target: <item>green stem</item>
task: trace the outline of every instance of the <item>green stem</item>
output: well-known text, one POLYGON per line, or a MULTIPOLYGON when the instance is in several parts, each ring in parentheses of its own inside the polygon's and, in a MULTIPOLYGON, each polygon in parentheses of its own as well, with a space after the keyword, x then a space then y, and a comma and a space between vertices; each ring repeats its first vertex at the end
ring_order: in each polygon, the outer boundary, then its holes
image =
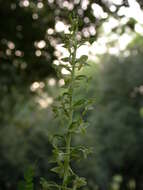
MULTIPOLYGON (((66 158, 64 164, 64 170, 63 185, 64 188, 62 189, 66 190, 67 188, 67 180, 69 175, 70 159, 70 155, 71 139, 72 137, 70 132, 68 130, 66 140, 66 158)), ((77 47, 75 47, 74 50, 72 57, 72 64, 71 62, 72 67, 71 80, 71 84, 69 90, 70 94, 71 92, 69 107, 70 105, 70 117, 69 126, 73 121, 73 110, 72 106, 73 100, 73 91, 74 81, 75 71, 75 67, 76 51, 77 47)))
POLYGON ((66 154, 67 154, 64 165, 64 171, 65 169, 64 173, 64 177, 63 182, 64 190, 66 190, 67 185, 67 181, 69 174, 69 169, 70 155, 70 149, 71 139, 71 135, 70 132, 67 136, 66 145, 66 154))
MULTIPOLYGON (((64 190, 66 190, 67 186, 67 181, 69 174, 70 159, 70 155, 71 139, 71 134, 68 130, 66 138, 66 158, 64 164, 64 175, 63 182, 64 190)), ((71 83, 72 83, 70 88, 69 91, 71 91, 70 104, 70 118, 69 125, 72 123, 73 117, 72 100, 73 102, 73 84, 74 72, 74 68, 72 72, 71 83)))

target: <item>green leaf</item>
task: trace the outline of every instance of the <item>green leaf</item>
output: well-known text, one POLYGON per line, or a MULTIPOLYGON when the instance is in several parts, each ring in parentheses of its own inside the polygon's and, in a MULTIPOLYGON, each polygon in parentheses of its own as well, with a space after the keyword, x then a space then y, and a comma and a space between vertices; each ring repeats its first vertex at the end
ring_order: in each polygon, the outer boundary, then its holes
POLYGON ((61 167, 55 167, 51 169, 51 171, 59 174, 61 171, 61 167))
POLYGON ((93 104, 94 102, 95 104, 95 98, 94 98, 87 100, 85 104, 84 111, 83 109, 82 116, 84 116, 89 110, 93 110, 94 109, 93 104))
POLYGON ((92 152, 91 148, 86 148, 84 147, 83 149, 83 147, 79 150, 81 150, 85 159, 87 158, 88 154, 92 153, 92 152))
POLYGON ((89 56, 83 55, 78 59, 76 61, 78 70, 79 70, 85 65, 90 65, 87 63, 88 57, 89 56))
POLYGON ((54 149, 53 152, 53 157, 50 162, 53 163, 58 162, 56 163, 60 163, 65 160, 66 154, 62 151, 58 149, 54 149))
POLYGON ((60 178, 62 178, 64 174, 64 167, 62 163, 60 165, 51 169, 52 172, 59 174, 60 178))
POLYGON ((86 132, 86 130, 89 125, 89 123, 87 123, 83 122, 79 127, 79 130, 76 132, 79 133, 85 134, 86 132))
POLYGON ((70 133, 71 132, 75 132, 75 134, 78 129, 78 125, 79 126, 77 121, 73 121, 70 125, 69 128, 70 133))
POLYGON ((78 133, 76 134, 81 133, 85 134, 86 130, 87 126, 88 128, 89 123, 84 122, 82 118, 79 118, 79 119, 72 122, 69 127, 69 131, 73 133, 78 133))
POLYGON ((82 146, 78 146, 80 147, 75 147, 71 149, 71 158, 75 160, 81 160, 82 155, 83 156, 85 160, 87 157, 87 156, 93 152, 91 148, 84 147, 82 146))
POLYGON ((40 178, 40 183, 42 186, 42 190, 49 190, 50 189, 49 186, 48 182, 43 178, 40 178))
POLYGON ((42 190, 52 190, 56 188, 57 189, 59 189, 59 185, 52 181, 47 181, 46 179, 42 178, 40 178, 40 183, 42 186, 42 190))
POLYGON ((74 185, 78 188, 85 186, 87 183, 85 178, 81 177, 79 177, 77 176, 74 182, 74 185))
POLYGON ((73 105, 73 107, 77 107, 83 105, 85 105, 83 104, 87 101, 84 99, 79 99, 81 100, 77 100, 73 105))
POLYGON ((52 144, 55 149, 58 149, 59 146, 64 143, 65 139, 64 135, 54 134, 56 135, 50 135, 49 138, 50 143, 52 144))
POLYGON ((81 64, 85 63, 88 59, 88 56, 84 55, 83 55, 78 59, 75 61, 78 63, 83 63, 81 64))
POLYGON ((69 62, 69 57, 64 57, 66 58, 62 58, 61 61, 65 62, 69 62))

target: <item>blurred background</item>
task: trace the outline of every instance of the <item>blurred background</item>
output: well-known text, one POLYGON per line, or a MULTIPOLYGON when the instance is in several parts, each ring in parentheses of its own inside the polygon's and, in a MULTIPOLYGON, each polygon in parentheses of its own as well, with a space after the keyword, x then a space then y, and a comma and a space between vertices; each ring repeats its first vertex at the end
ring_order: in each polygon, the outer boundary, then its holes
MULTIPOLYGON (((93 154, 87 159, 79 163, 73 163, 78 173, 87 178, 88 184, 87 190, 139 190, 143 189, 143 161, 142 157, 143 145, 143 33, 143 0, 137 0, 47 0, 0 0, 0 190, 13 190, 17 189, 17 183, 23 176, 26 167, 31 164, 36 163, 35 183, 37 183, 37 188, 41 176, 47 179, 53 179, 56 177, 49 172, 50 165, 48 161, 51 157, 51 146, 48 139, 48 135, 53 133, 57 130, 58 122, 53 116, 51 107, 63 84, 63 79, 58 77, 53 67, 54 64, 58 65, 60 58, 67 55, 67 51, 62 46, 62 37, 64 33, 68 33, 69 23, 68 14, 73 12, 80 17, 81 22, 79 28, 78 38, 85 38, 87 42, 78 51, 77 57, 85 54, 89 56, 89 65, 91 66, 81 71, 85 74, 92 77, 91 81, 86 85, 83 82, 77 90, 77 96, 96 97, 95 109, 88 113, 87 118, 90 122, 87 134, 81 137, 77 137, 73 140, 81 144, 86 142, 86 145, 93 147, 93 154)), ((61 72, 67 74, 66 69, 61 72)))

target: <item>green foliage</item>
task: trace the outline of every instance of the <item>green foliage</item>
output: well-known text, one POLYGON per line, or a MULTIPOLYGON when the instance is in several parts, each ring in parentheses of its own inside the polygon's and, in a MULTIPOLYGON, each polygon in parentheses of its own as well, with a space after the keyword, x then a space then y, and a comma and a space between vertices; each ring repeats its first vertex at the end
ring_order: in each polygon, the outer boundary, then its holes
POLYGON ((75 134, 85 133, 88 123, 84 119, 83 114, 87 110, 87 106, 92 103, 91 101, 81 98, 77 100, 75 99, 74 94, 75 89, 81 80, 87 77, 78 73, 83 66, 87 65, 87 61, 88 57, 83 55, 78 60, 76 57, 77 50, 84 42, 80 42, 77 40, 78 24, 78 18, 70 18, 72 24, 70 30, 70 34, 66 34, 64 38, 64 46, 68 49, 69 53, 69 57, 61 59, 62 62, 69 62, 66 65, 61 63, 56 69, 60 77, 64 79, 65 83, 63 90, 60 95, 57 99, 57 104, 52 107, 56 117, 60 117, 64 124, 63 127, 63 134, 59 135, 55 135, 50 139, 53 145, 53 157, 51 161, 52 163, 56 163, 56 166, 51 169, 51 171, 57 174, 61 180, 60 179, 60 184, 49 182, 42 178, 41 183, 44 190, 48 189, 69 190, 75 190, 81 187, 86 185, 86 181, 84 177, 80 177, 71 169, 71 162, 74 158, 74 160, 78 160, 80 155, 86 158, 90 151, 89 149, 82 146, 74 147, 71 146, 71 141, 75 134), (69 75, 61 75, 61 69, 64 68, 69 71, 69 75), (78 109, 82 109, 82 113, 77 116, 76 111, 78 109))

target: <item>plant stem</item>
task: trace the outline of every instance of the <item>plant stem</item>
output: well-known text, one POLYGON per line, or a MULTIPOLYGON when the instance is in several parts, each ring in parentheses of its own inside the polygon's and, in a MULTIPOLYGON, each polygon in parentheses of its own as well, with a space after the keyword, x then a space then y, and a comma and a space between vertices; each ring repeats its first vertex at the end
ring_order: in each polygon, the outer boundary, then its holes
MULTIPOLYGON (((68 131, 67 133, 66 140, 66 158, 64 164, 64 173, 63 184, 64 190, 66 190, 67 186, 67 180, 69 175, 70 159, 70 155, 71 139, 72 137, 71 132, 68 131)), ((75 69, 75 64, 76 54, 77 46, 75 46, 74 49, 74 51, 72 55, 72 59, 71 63, 72 67, 71 78, 71 84, 69 88, 70 96, 70 100, 69 104, 70 108, 70 116, 69 127, 70 125, 73 121, 73 110, 72 106, 73 102, 73 89, 74 85, 75 69)), ((76 33, 72 34, 75 35, 75 34, 76 33)))
POLYGON ((71 134, 70 132, 67 136, 66 147, 66 153, 67 155, 65 160, 64 167, 65 168, 63 182, 64 190, 66 190, 67 185, 67 181, 69 173, 69 169, 70 155, 70 150, 71 138, 71 134))

